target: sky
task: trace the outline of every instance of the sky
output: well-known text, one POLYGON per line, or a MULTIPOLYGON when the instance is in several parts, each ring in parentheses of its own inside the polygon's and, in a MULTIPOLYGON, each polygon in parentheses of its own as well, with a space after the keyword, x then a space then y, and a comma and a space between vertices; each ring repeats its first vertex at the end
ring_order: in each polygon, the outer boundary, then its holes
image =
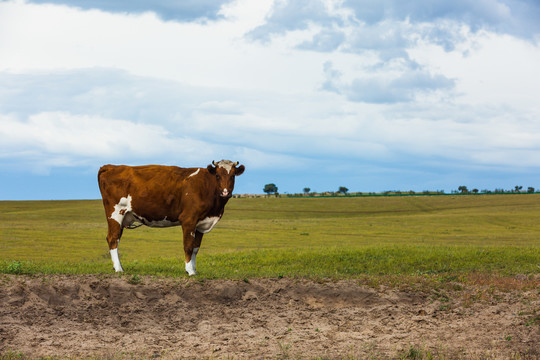
POLYGON ((341 185, 353 192, 456 190, 461 185, 482 190, 540 187, 540 3, 536 0, 410 0, 309 0, 196 0, 178 1, 0 0, 0 200, 98 199, 97 171, 103 164, 157 164, 204 168, 214 160, 229 159, 245 165, 246 172, 236 180, 235 193, 263 193, 264 184, 275 183, 281 193, 300 193, 307 187, 316 192, 337 191, 341 185))

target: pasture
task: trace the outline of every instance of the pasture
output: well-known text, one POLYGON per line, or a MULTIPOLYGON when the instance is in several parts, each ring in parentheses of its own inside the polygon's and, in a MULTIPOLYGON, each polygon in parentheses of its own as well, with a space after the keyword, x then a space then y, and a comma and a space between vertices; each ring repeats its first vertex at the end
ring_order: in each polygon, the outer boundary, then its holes
MULTIPOLYGON (((540 194, 516 194, 514 195, 350 197, 322 198, 253 198, 231 199, 220 222, 215 229, 204 237, 198 259, 198 278, 242 279, 256 277, 352 278, 367 275, 414 275, 431 274, 456 275, 474 273, 505 275, 540 274, 540 194)), ((113 272, 106 242, 106 222, 101 200, 0 202, 0 272, 80 274, 113 272)), ((153 229, 144 227, 125 231, 120 244, 120 255, 127 274, 184 276, 183 252, 180 228, 153 229)))
POLYGON ((204 238, 198 259, 198 276, 188 278, 184 271, 181 228, 155 229, 143 227, 125 231, 119 247, 125 274, 114 274, 105 236, 106 223, 101 201, 0 202, 0 274, 0 356, 0 360, 27 359, 243 359, 247 358, 282 359, 537 359, 540 354, 540 266, 540 194, 506 195, 393 197, 277 198, 231 199, 220 223, 204 238))

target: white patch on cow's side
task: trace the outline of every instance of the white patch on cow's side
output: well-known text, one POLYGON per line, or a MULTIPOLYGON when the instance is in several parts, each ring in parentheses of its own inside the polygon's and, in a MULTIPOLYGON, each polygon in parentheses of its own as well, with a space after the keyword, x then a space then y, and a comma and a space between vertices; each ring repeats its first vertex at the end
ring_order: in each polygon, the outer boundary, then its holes
POLYGON ((192 253, 191 260, 185 264, 185 269, 189 276, 197 275, 196 274, 196 256, 199 250, 199 248, 194 248, 192 253))
POLYGON ((118 248, 111 250, 110 251, 111 257, 115 271, 118 272, 123 272, 123 269, 120 262, 118 252, 118 248))
POLYGON ((196 226, 197 231, 204 234, 210 232, 220 219, 220 216, 215 216, 213 217, 208 217, 198 222, 196 226))
POLYGON ((131 195, 126 196, 128 197, 122 197, 119 201, 114 207, 114 210, 110 217, 110 219, 114 219, 116 221, 122 226, 122 224, 125 214, 131 211, 132 209, 131 203, 132 199, 131 195))
POLYGON ((188 176, 190 177, 194 176, 198 174, 200 170, 200 168, 198 169, 193 173, 190 175, 188 176))

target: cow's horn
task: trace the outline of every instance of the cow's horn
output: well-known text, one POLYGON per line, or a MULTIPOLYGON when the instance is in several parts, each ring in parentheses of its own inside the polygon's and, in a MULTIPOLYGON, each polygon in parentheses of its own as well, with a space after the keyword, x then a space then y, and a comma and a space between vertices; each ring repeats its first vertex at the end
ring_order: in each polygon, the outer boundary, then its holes
POLYGON ((218 166, 215 162, 213 159, 212 164, 213 165, 216 167, 218 167, 218 166))
POLYGON ((240 163, 238 161, 234 163, 233 166, 234 167, 235 167, 240 163))

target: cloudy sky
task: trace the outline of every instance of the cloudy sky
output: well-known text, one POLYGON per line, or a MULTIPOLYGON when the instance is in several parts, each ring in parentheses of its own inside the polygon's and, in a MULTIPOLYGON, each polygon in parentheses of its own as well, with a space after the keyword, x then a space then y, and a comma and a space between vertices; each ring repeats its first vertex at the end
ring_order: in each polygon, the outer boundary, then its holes
POLYGON ((344 185, 351 191, 421 190, 455 190, 461 185, 480 189, 540 187, 540 3, 536 0, 414 0, 309 0, 216 0, 156 1, 18 0, 0 2, 0 199, 49 199, 100 198, 95 175, 102 164, 173 164, 186 167, 205 166, 213 160, 230 159, 246 165, 246 173, 237 179, 236 193, 261 193, 265 183, 276 183, 281 193, 301 192, 305 186, 315 191, 335 190, 344 185))

